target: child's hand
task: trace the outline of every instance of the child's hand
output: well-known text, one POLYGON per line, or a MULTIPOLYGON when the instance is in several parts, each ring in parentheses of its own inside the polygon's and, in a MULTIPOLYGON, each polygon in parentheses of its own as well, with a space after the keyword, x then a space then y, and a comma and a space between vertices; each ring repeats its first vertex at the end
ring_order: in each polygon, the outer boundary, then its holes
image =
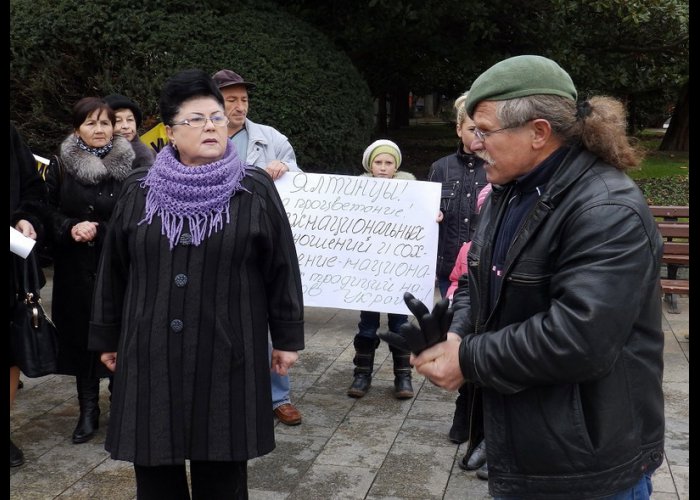
POLYGON ((443 220, 444 216, 442 212, 443 211, 439 211, 436 220, 439 223, 443 220))

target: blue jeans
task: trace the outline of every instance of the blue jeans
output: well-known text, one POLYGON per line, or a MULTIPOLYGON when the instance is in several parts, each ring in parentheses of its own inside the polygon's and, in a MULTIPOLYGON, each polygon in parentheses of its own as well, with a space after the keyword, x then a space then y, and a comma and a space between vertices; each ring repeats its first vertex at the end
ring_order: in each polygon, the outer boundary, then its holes
MULTIPOLYGON (((650 475, 645 474, 640 480, 640 481, 630 488, 621 492, 598 499, 600 500, 649 500, 653 489, 650 475)), ((512 497, 494 497, 494 500, 520 500, 522 497, 512 497)))
MULTIPOLYGON (((380 313, 372 311, 361 311, 360 316, 360 321, 358 324, 358 336, 369 338, 374 340, 378 339, 377 333, 376 333, 380 325, 380 313)), ((388 313, 388 329, 393 332, 398 332, 401 325, 402 325, 408 321, 407 315, 401 314, 388 313)))
POLYGON ((444 278, 438 277, 438 287, 440 292, 441 298, 445 298, 448 289, 451 284, 451 281, 448 276, 448 278, 444 278))
MULTIPOLYGON (((289 375, 282 376, 271 370, 271 382, 272 404, 272 408, 273 410, 282 405, 282 404, 291 403, 290 396, 290 386, 289 375)), ((272 344, 271 339, 268 339, 268 343, 270 358, 271 360, 272 344)))

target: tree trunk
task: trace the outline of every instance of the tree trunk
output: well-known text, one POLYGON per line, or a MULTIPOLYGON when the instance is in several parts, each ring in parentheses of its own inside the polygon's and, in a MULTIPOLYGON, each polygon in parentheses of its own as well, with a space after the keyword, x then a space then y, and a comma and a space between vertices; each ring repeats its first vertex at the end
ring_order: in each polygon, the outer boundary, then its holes
POLYGON ((390 122, 389 127, 392 129, 397 129, 409 126, 409 90, 403 85, 393 89, 391 93, 391 105, 390 122))
POLYGON ((386 95, 383 91, 377 98, 378 103, 377 116, 376 131, 377 135, 384 136, 387 132, 387 116, 386 95))
POLYGON ((688 81, 682 87, 670 121, 669 126, 665 133, 659 148, 660 151, 674 151, 689 152, 689 106, 688 81))

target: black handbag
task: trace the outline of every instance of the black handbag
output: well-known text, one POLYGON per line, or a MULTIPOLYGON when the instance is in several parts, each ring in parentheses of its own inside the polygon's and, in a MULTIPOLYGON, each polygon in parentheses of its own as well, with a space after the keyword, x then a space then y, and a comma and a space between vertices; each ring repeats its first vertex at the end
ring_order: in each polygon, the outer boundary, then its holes
POLYGON ((34 378, 56 373, 57 369, 59 349, 56 326, 47 316, 42 306, 39 291, 43 283, 40 277, 35 252, 31 252, 19 268, 17 299, 11 319, 10 330, 10 345, 15 359, 20 369, 27 377, 34 378))

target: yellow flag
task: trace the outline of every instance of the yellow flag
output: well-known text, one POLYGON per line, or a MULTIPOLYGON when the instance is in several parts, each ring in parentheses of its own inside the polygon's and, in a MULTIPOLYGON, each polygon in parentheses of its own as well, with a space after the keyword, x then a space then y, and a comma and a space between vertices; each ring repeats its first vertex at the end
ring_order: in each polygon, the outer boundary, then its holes
POLYGON ((161 122, 139 137, 141 141, 158 153, 169 141, 166 132, 164 124, 161 122))

